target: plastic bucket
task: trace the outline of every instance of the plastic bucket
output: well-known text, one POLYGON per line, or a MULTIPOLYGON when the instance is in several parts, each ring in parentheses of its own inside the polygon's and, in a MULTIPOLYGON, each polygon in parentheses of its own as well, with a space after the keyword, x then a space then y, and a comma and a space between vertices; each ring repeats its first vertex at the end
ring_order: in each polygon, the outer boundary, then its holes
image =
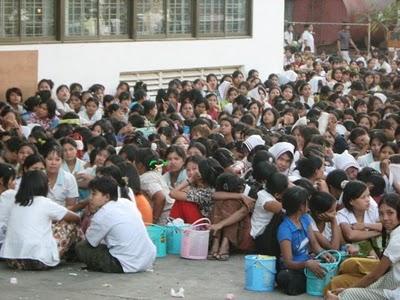
POLYGON ((170 254, 178 254, 179 256, 181 249, 181 245, 183 234, 184 229, 189 228, 191 224, 187 224, 177 225, 173 224, 165 227, 166 228, 167 242, 167 253, 170 254))
POLYGON ((247 290, 259 292, 266 292, 273 291, 275 286, 276 264, 276 257, 271 256, 257 255, 246 255, 245 258, 245 289, 247 290))
POLYGON ((202 218, 193 223, 190 227, 183 230, 183 234, 182 238, 180 256, 187 259, 199 260, 207 258, 210 232, 209 228, 211 221, 206 218, 202 218))
POLYGON ((325 270, 325 276, 322 278, 317 277, 314 273, 306 268, 304 272, 307 278, 307 283, 306 288, 307 294, 314 296, 323 296, 324 287, 329 284, 329 283, 336 274, 338 269, 338 266, 341 260, 341 253, 337 251, 333 250, 324 251, 319 254, 316 259, 320 258, 323 254, 327 253, 331 253, 333 257, 334 257, 336 261, 332 263, 320 263, 321 267, 325 270))
POLYGON ((151 224, 146 226, 147 230, 148 233, 150 238, 156 247, 157 250, 156 257, 165 257, 167 253, 167 247, 166 239, 167 241, 166 235, 166 231, 165 227, 153 224, 151 224))

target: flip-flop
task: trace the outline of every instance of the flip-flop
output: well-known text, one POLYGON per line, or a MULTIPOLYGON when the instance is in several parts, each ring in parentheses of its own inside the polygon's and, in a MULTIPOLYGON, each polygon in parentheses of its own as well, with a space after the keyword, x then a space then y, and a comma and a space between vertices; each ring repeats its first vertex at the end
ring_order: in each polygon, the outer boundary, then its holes
POLYGON ((207 260, 217 260, 218 259, 217 256, 219 254, 215 253, 211 253, 207 255, 207 260))
POLYGON ((230 256, 229 253, 221 253, 223 254, 218 254, 216 257, 217 260, 220 261, 228 261, 230 256))

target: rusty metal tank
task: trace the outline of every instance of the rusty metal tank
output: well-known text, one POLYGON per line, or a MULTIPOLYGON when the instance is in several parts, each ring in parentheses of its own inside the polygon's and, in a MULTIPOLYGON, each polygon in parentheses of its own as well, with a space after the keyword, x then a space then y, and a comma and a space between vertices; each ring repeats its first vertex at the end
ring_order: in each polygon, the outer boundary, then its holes
MULTIPOLYGON (((364 23, 368 22, 364 16, 370 11, 376 9, 382 9, 396 0, 286 0, 286 18, 292 22, 315 22, 314 28, 316 44, 320 46, 327 45, 331 45, 336 42, 338 32, 342 27, 339 25, 318 25, 318 22, 340 23, 345 22, 364 23)), ((352 39, 358 44, 365 46, 366 39, 368 30, 366 26, 351 26, 352 39)), ((372 33, 372 45, 377 45, 384 40, 384 33, 381 29, 376 32, 372 33)), ((300 36, 303 30, 303 24, 296 24, 295 29, 297 36, 300 36)))

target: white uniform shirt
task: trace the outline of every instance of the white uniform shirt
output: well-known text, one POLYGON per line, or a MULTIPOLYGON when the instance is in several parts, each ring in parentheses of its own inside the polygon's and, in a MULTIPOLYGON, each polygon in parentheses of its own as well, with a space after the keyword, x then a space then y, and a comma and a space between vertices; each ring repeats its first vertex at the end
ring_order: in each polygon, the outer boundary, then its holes
MULTIPOLYGON (((364 212, 364 220, 363 222, 367 224, 372 224, 380 222, 379 218, 379 214, 378 207, 375 201, 370 197, 370 206, 368 210, 364 212)), ((346 208, 342 208, 344 209, 339 210, 337 214, 337 220, 338 224, 342 224, 343 223, 352 225, 357 223, 357 221, 353 212, 350 211, 346 208)))
POLYGON ((102 119, 102 113, 100 109, 98 109, 92 117, 89 117, 86 111, 87 110, 80 111, 78 115, 79 115, 80 119, 81 125, 86 126, 90 126, 94 124, 96 122, 102 119))
MULTIPOLYGON (((169 216, 170 211, 175 201, 169 195, 170 190, 167 184, 160 173, 156 171, 149 171, 141 175, 140 174, 141 190, 151 199, 154 194, 160 191, 164 194, 166 201, 164 207, 163 212, 160 217, 158 223, 163 225, 167 223, 167 220, 169 216)), ((153 205, 152 201, 150 201, 150 204, 153 205)))
POLYGON ((55 99, 56 105, 56 109, 65 112, 63 113, 71 112, 73 111, 67 102, 62 102, 61 100, 57 99, 55 99))
POLYGON ((389 243, 383 254, 385 256, 392 262, 393 267, 392 267, 395 280, 400 283, 400 226, 393 230, 390 234, 390 236, 389 243))
POLYGON ((60 260, 56 241, 53 236, 52 227, 52 221, 61 221, 68 211, 66 208, 45 197, 40 196, 36 196, 30 206, 20 206, 18 203, 13 205, 8 221, 7 232, 3 245, 0 251, 0 257, 10 259, 28 259, 37 260, 49 266, 56 266, 60 260))
POLYGON ((257 193, 257 200, 255 204, 254 211, 251 218, 251 228, 250 235, 254 238, 262 234, 267 226, 270 222, 274 214, 271 212, 264 209, 265 204, 272 201, 276 201, 274 197, 265 190, 262 190, 257 193))
POLYGON ((52 188, 49 187, 48 197, 60 205, 65 206, 65 202, 66 198, 79 198, 78 186, 75 177, 71 173, 67 172, 60 168, 57 178, 56 182, 52 188))
POLYGON ((15 196, 17 192, 18 191, 10 189, 5 191, 0 195, 0 245, 2 244, 5 238, 9 216, 12 208, 15 202, 15 196))
POLYGON ((90 225, 86 233, 86 239, 93 247, 97 247, 101 242, 105 243, 109 250, 110 254, 120 262, 124 272, 135 272, 144 271, 150 268, 154 262, 156 255, 156 248, 149 237, 144 224, 140 213, 134 203, 127 199, 119 198, 118 201, 110 201, 97 211, 93 217, 90 225))

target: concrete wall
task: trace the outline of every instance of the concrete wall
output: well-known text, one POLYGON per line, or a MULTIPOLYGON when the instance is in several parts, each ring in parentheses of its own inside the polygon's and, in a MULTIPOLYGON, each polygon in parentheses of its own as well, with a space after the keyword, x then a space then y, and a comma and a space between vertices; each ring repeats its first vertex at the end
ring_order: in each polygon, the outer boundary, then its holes
MULTIPOLYGON (((108 93, 113 93, 119 81, 120 72, 215 66, 234 65, 244 65, 246 71, 252 68, 258 69, 263 79, 271 72, 280 72, 283 63, 282 50, 283 46, 284 0, 254 0, 253 13, 253 37, 242 39, 163 41, 108 43, 81 43, 47 44, 0 46, 0 51, 38 50, 39 54, 38 71, 38 78, 49 78, 53 80, 56 86, 63 83, 81 82, 85 88, 97 82, 105 85, 108 93)), ((0 67, 0 77, 6 75, 1 73, 0 67)))

